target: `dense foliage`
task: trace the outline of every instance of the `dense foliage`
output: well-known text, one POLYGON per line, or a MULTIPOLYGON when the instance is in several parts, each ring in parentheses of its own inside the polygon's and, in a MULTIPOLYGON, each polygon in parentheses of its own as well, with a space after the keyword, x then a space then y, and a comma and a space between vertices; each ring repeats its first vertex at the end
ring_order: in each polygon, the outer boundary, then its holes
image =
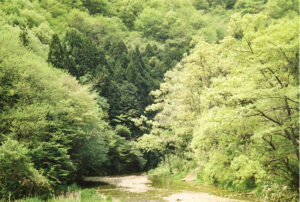
POLYGON ((294 200, 299 188, 299 117, 299 81, 298 0, 292 0, 81 0, 0 0, 0 199, 8 200, 37 195, 43 198, 65 191, 66 187, 84 176, 131 173, 155 168, 159 163, 168 165, 168 173, 187 172, 190 167, 200 166, 199 178, 204 182, 242 191, 256 189, 259 194, 280 198, 294 200), (281 187, 283 191, 277 194, 281 187))
MULTIPOLYGON (((299 16, 296 1, 276 1, 268 1, 263 12, 242 15, 238 13, 231 16, 229 27, 230 35, 219 43, 208 43, 200 38, 195 38, 193 42, 195 46, 190 55, 186 57, 173 69, 165 74, 165 80, 158 90, 151 93, 156 97, 155 102, 148 110, 159 112, 152 121, 147 121, 152 127, 151 133, 140 138, 140 146, 147 149, 168 151, 166 144, 173 145, 172 153, 174 162, 185 151, 187 160, 192 153, 200 165, 199 179, 206 183, 213 184, 241 191, 248 191, 256 188, 258 193, 267 195, 274 200, 297 201, 299 188, 299 59, 299 16), (166 143, 161 149, 162 141, 166 143)), ((179 168, 171 164, 170 167, 179 168)))

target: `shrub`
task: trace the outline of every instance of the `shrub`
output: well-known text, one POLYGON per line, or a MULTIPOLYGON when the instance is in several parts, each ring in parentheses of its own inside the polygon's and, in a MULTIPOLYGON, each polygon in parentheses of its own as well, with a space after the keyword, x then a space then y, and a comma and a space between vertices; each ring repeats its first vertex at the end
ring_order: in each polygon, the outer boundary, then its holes
POLYGON ((50 186, 48 182, 45 177, 40 174, 33 166, 30 159, 27 154, 28 153, 28 149, 14 140, 8 139, 0 148, 0 198, 8 199, 11 198, 15 199, 25 195, 35 195, 43 193, 50 193, 50 186))

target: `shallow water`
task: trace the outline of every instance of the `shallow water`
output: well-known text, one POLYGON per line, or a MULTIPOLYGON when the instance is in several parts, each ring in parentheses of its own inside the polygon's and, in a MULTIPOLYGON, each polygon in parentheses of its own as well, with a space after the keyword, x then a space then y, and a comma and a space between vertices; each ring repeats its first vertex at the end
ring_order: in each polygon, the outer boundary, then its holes
MULTIPOLYGON (((202 202, 209 201, 213 202, 218 201, 222 202, 237 201, 241 201, 246 199, 244 198, 239 198, 239 200, 226 198, 224 196, 229 196, 234 194, 231 192, 222 190, 218 188, 211 186, 205 186, 195 182, 184 182, 177 180, 172 179, 171 177, 163 176, 134 175, 133 175, 128 176, 100 177, 91 177, 85 178, 84 187, 95 188, 99 191, 100 194, 107 195, 111 195, 115 199, 122 201, 142 202, 159 201, 200 201, 202 202)), ((247 199, 248 201, 251 199, 247 199)))

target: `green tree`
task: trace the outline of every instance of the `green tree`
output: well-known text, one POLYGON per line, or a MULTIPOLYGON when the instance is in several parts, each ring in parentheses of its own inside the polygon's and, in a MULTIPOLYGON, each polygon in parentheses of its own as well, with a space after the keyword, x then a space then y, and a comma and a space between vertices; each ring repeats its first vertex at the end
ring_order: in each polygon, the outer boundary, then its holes
MULTIPOLYGON (((34 191, 36 183, 40 180, 46 179, 48 188, 56 193, 64 186, 78 179, 83 175, 88 175, 96 170, 103 173, 104 167, 104 163, 107 159, 108 143, 107 144, 108 136, 113 132, 106 122, 102 119, 106 114, 98 107, 106 105, 100 97, 97 101, 97 94, 91 93, 88 86, 81 86, 74 78, 58 69, 49 66, 45 60, 24 48, 19 42, 18 36, 10 37, 13 31, 13 27, 7 26, 8 29, 3 33, 3 37, 0 41, 1 46, 0 53, 0 68, 1 94, 0 117, 0 129, 1 133, 0 140, 2 145, 8 138, 12 139, 28 149, 20 150, 20 154, 27 154, 26 159, 21 161, 29 171, 24 170, 24 175, 21 173, 20 181, 16 181, 12 186, 6 183, 2 190, 8 189, 17 197, 21 197, 34 191), (23 182, 24 186, 21 191, 17 187, 19 182, 23 182), (31 178, 37 177, 36 182, 31 178), (86 162, 90 166, 85 166, 86 162), (14 192, 14 188, 18 193, 14 192)), ((41 190, 36 194, 40 195, 49 193, 42 183, 41 190)), ((8 170, 7 176, 14 176, 13 170, 8 170)), ((9 156, 4 156, 4 161, 9 156)))
POLYGON ((20 144, 15 140, 8 139, 7 141, 3 142, 0 148, 0 198, 8 200, 16 199, 26 195, 30 195, 50 193, 51 189, 48 180, 43 176, 35 169, 33 164, 28 154, 29 150, 25 146, 20 144))
POLYGON ((65 68, 65 55, 66 55, 62 46, 59 38, 57 34, 54 34, 52 37, 49 48, 48 59, 47 61, 53 65, 55 67, 63 69, 65 68))
POLYGON ((83 2, 83 6, 85 6, 88 10, 91 15, 98 14, 106 15, 107 16, 111 15, 111 5, 110 1, 106 0, 84 0, 86 1, 81 1, 83 2))
POLYGON ((117 125, 115 129, 117 135, 122 136, 120 137, 125 137, 127 139, 131 139, 131 133, 129 129, 125 126, 121 125, 117 125))
POLYGON ((147 37, 151 37, 159 41, 165 41, 168 37, 168 25, 161 19, 165 19, 163 13, 153 8, 145 8, 143 11, 136 20, 135 23, 135 28, 139 31, 143 32, 144 36, 147 37))
POLYGON ((122 1, 115 1, 114 5, 115 9, 117 12, 117 14, 119 17, 127 27, 131 30, 134 28, 134 23, 137 17, 143 9, 144 6, 143 5, 144 3, 138 0, 124 0, 122 1))
POLYGON ((57 190, 61 187, 66 185, 74 181, 74 174, 75 168, 68 154, 68 147, 66 143, 62 144, 58 143, 63 139, 61 137, 57 137, 42 143, 37 147, 30 151, 31 158, 34 162, 34 166, 48 179, 52 187, 57 190))
MULTIPOLYGON (((297 162, 299 158, 299 116, 298 79, 299 42, 296 36, 299 25, 297 18, 292 15, 288 18, 270 19, 267 12, 257 14, 241 16, 234 15, 230 24, 231 30, 231 36, 222 41, 221 44, 209 44, 200 39, 196 39, 196 45, 189 56, 185 57, 175 68, 165 74, 165 78, 158 91, 151 92, 155 97, 155 103, 146 109, 158 112, 154 118, 150 135, 162 137, 163 132, 171 131, 171 137, 176 138, 176 148, 180 151, 176 155, 186 152, 191 148, 197 160, 202 162, 202 169, 199 173, 200 178, 205 182, 242 191, 254 190, 266 190, 265 186, 274 193, 274 197, 281 198, 277 188, 286 186, 289 194, 281 194, 282 200, 296 200, 297 196, 299 174, 297 162)), ((147 142, 147 136, 143 136, 140 143, 147 142)))
POLYGON ((92 75, 100 64, 105 65, 106 61, 104 57, 104 53, 96 47, 92 40, 86 38, 81 33, 74 29, 69 29, 66 33, 63 40, 63 46, 65 54, 66 54, 65 58, 65 65, 69 72, 74 76, 78 78, 90 72, 92 75))

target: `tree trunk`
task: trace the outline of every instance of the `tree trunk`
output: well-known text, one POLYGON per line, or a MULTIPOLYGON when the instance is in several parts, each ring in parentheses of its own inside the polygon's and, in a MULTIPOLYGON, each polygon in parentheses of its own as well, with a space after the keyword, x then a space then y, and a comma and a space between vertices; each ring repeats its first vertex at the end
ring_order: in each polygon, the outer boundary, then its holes
POLYGON ((169 170, 170 174, 174 174, 173 173, 170 161, 170 155, 168 154, 166 155, 169 168, 169 170))

